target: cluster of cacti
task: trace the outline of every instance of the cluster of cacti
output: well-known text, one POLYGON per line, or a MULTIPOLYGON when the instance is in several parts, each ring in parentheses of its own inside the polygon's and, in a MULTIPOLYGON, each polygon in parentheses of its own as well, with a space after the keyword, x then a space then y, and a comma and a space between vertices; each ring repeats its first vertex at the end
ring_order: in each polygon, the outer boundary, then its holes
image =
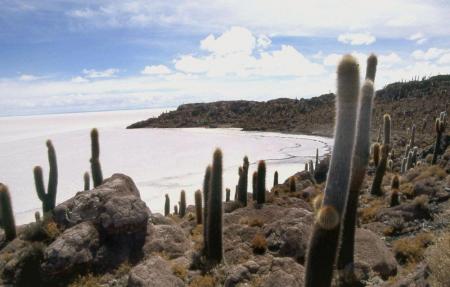
POLYGON ((52 212, 55 207, 58 179, 58 170, 57 166, 56 153, 52 143, 49 139, 46 143, 48 149, 49 169, 49 177, 47 191, 47 193, 45 189, 42 169, 39 165, 34 168, 34 177, 37 194, 42 203, 43 209, 43 215, 47 214, 48 212, 52 212))
POLYGON ((374 163, 376 164, 376 170, 374 179, 372 184, 371 193, 373 195, 379 196, 383 194, 381 185, 386 171, 389 153, 390 148, 391 126, 391 119, 389 114, 385 114, 383 118, 384 134, 383 132, 384 137, 383 146, 382 144, 381 149, 377 143, 374 147, 374 163), (375 157, 376 152, 377 154, 377 159, 375 157))
POLYGON ((210 178, 209 183, 207 217, 205 225, 207 225, 206 230, 206 235, 204 238, 206 252, 205 256, 209 266, 213 266, 222 262, 223 258, 222 233, 222 163, 222 153, 220 149, 216 149, 213 156, 213 162, 212 167, 210 170, 210 178))
POLYGON ((195 193, 195 202, 196 220, 197 224, 202 224, 202 194, 200 190, 197 190, 195 193))
POLYGON ((165 194, 165 202, 164 211, 164 215, 167 216, 170 214, 170 199, 168 194, 165 194))
POLYGON ((278 171, 275 171, 274 175, 274 179, 273 186, 279 185, 278 184, 278 171))
MULTIPOLYGON (((339 243, 339 238, 341 227, 346 210, 348 195, 351 181, 353 148, 355 143, 356 126, 359 97, 359 65, 354 57, 348 55, 338 64, 337 73, 336 120, 334 145, 322 204, 317 213, 310 241, 305 267, 305 287, 330 286, 339 243)), ((367 79, 373 79, 375 75, 375 67, 368 61, 367 79)), ((364 86, 366 90, 373 90, 373 85, 371 81, 367 81, 364 86)), ((370 127, 370 117, 360 115, 360 121, 369 121, 370 127)), ((365 127, 368 123, 358 123, 358 128, 365 127)), ((375 59, 371 61, 376 63, 376 58, 370 57, 375 59)), ((367 141, 367 137, 360 140, 367 141)))
POLYGON ((441 112, 440 117, 436 119, 435 125, 436 137, 435 143, 433 156, 432 160, 432 164, 436 164, 438 156, 441 153, 440 148, 442 138, 442 134, 444 133, 446 125, 447 116, 446 112, 441 112))
POLYGON ((2 226, 4 230, 5 234, 5 240, 9 241, 13 240, 16 236, 16 229, 14 216, 9 191, 7 187, 1 183, 0 184, 0 217, 2 220, 2 226))
POLYGON ((186 212, 186 194, 184 190, 182 190, 180 194, 179 211, 179 215, 182 219, 185 216, 186 212))
POLYGON ((96 187, 102 184, 103 180, 103 176, 100 161, 99 159, 100 153, 99 137, 98 130, 95 128, 91 130, 91 160, 90 158, 91 166, 91 172, 93 180, 93 184, 95 188, 96 187))
POLYGON ((258 204, 264 204, 265 202, 266 182, 266 166, 265 161, 261 160, 258 164, 257 173, 257 190, 256 199, 258 204))
POLYGON ((398 176, 396 175, 395 175, 392 180, 391 186, 390 205, 391 207, 396 206, 400 204, 399 199, 399 191, 400 181, 398 176))

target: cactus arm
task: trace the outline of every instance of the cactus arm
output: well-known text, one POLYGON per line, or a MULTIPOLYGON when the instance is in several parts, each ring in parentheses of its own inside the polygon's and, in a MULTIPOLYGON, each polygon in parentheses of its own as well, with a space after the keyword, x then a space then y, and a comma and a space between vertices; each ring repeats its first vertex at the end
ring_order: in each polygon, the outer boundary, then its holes
POLYGON ((39 199, 43 202, 45 201, 46 195, 44 183, 43 176, 42 168, 40 166, 36 166, 33 171, 35 184, 37 194, 39 199))
POLYGON ((48 149, 48 156, 50 169, 49 170, 49 178, 47 192, 46 201, 47 199, 47 207, 51 210, 53 210, 55 206, 57 190, 58 180, 58 172, 56 154, 54 147, 51 141, 49 139, 46 144, 48 149))

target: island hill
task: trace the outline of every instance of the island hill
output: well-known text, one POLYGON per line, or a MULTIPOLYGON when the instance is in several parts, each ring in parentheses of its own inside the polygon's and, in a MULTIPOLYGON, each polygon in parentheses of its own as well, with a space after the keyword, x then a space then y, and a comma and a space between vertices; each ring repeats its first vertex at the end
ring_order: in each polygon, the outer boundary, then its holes
MULTIPOLYGON (((249 101, 221 101, 209 103, 196 103, 180 105, 175 111, 164 113, 156 118, 151 118, 132 124, 127 128, 175 128, 198 127, 231 127, 251 131, 271 131, 332 136, 335 114, 334 100, 335 95, 331 93, 308 99, 295 99, 281 98, 265 102, 249 101)), ((421 133, 434 133, 431 127, 434 117, 446 109, 446 105, 450 102, 450 75, 441 75, 415 81, 393 83, 376 92, 372 125, 373 130, 377 131, 381 124, 383 115, 388 112, 394 120, 392 127, 393 131, 405 132, 414 122, 421 133)))

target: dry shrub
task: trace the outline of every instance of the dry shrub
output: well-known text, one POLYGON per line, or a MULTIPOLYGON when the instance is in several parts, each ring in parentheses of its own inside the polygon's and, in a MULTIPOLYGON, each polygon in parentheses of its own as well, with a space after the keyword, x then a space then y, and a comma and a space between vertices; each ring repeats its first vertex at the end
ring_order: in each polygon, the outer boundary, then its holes
POLYGON ((441 287, 450 286, 450 278, 449 274, 450 266, 450 232, 448 232, 436 240, 435 245, 431 246, 427 252, 426 261, 428 264, 430 271, 430 275, 429 279, 432 286, 441 287))
POLYGON ((371 201, 367 207, 363 208, 359 211, 359 219, 360 217, 362 223, 367 223, 373 221, 379 210, 385 206, 385 203, 383 199, 375 199, 371 201))
POLYGON ((415 179, 415 180, 419 180, 432 177, 435 177, 440 180, 444 179, 447 175, 446 171, 441 167, 437 165, 431 165, 433 166, 429 166, 422 171, 415 179))
POLYGON ((206 276, 202 276, 196 277, 194 278, 189 285, 189 287, 215 287, 215 281, 216 281, 213 277, 209 275, 204 275, 206 276))
POLYGON ((179 278, 184 281, 186 279, 187 275, 187 271, 185 267, 183 265, 175 263, 175 264, 172 265, 172 270, 173 274, 179 278))
POLYGON ((201 224, 197 225, 191 230, 191 238, 194 244, 194 249, 197 250, 201 250, 203 247, 203 225, 201 224))
POLYGON ((266 251, 267 247, 267 242, 264 236, 260 234, 256 234, 252 240, 251 245, 254 253, 258 254, 262 254, 266 251))
POLYGON ((403 182, 400 186, 400 193, 404 195, 408 198, 413 198, 414 196, 414 185, 412 183, 408 182, 404 183, 403 182))
POLYGON ((249 226, 254 227, 261 227, 265 224, 264 223, 261 219, 257 218, 251 218, 248 223, 249 226))
POLYGON ((424 252, 428 245, 432 242, 433 236, 429 233, 421 233, 411 237, 403 238, 398 240, 394 242, 393 246, 393 250, 397 259, 400 263, 419 262, 424 259, 424 252))
POLYGON ((78 276, 76 280, 69 285, 67 286, 70 287, 100 287, 101 285, 101 281, 99 276, 96 276, 92 274, 88 274, 84 276, 78 276))

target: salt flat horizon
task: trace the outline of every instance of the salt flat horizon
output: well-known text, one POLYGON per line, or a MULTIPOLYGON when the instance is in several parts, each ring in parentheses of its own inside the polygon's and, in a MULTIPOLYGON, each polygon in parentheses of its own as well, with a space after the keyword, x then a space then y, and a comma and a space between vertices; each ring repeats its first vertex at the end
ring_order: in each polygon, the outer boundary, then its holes
POLYGON ((145 109, 143 110, 129 110, 4 117, 0 118, 0 148, 4 151, 0 156, 0 181, 9 186, 17 223, 22 224, 33 220, 35 211, 41 211, 41 204, 35 190, 32 170, 35 165, 43 166, 45 182, 48 180, 48 162, 45 141, 50 138, 53 142, 57 153, 59 173, 57 204, 70 198, 83 189, 83 173, 90 170, 90 128, 97 127, 99 131, 101 151, 100 158, 105 178, 115 173, 124 173, 132 178, 140 191, 141 197, 153 212, 163 212, 164 194, 169 194, 172 206, 178 202, 181 189, 187 190, 187 204, 193 204, 194 191, 201 188, 205 167, 210 163, 214 149, 219 146, 224 152, 224 188, 230 188, 233 197, 238 178, 237 171, 245 154, 250 158, 250 174, 254 171, 258 160, 267 160, 267 188, 271 187, 275 169, 279 172, 281 181, 298 171, 303 170, 304 162, 314 158, 316 147, 321 155, 330 152, 331 138, 268 132, 245 132, 235 128, 229 129, 190 128, 150 129, 136 129, 126 130, 126 126, 134 122, 158 115, 167 109, 145 109))

